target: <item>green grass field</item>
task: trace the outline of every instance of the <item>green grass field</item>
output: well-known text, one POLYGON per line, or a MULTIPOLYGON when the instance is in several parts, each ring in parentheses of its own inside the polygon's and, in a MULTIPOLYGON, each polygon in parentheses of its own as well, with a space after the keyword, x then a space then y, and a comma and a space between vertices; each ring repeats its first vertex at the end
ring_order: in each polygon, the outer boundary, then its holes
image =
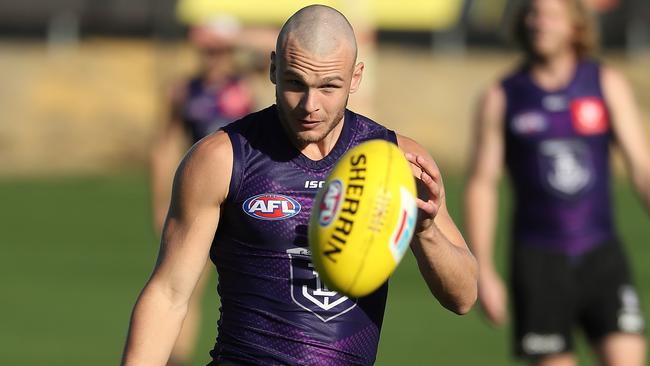
MULTIPOLYGON (((118 365, 131 308, 154 263, 158 243, 151 229, 147 180, 141 173, 105 178, 62 178, 54 180, 0 180, 0 228, 1 234, 0 274, 2 294, 0 298, 0 365, 118 365)), ((461 318, 442 309, 428 291, 417 270, 410 253, 397 271, 392 281, 377 365, 513 365, 509 352, 509 333, 507 329, 494 330, 485 325, 477 309, 461 318)), ((650 248, 650 220, 626 182, 615 186, 617 221, 631 255, 646 313, 650 311, 650 248)), ((213 341, 218 306, 212 279, 204 301, 204 325, 194 365, 205 365, 213 341)), ((461 180, 446 178, 450 212, 457 218, 460 213, 461 180)), ((507 227, 501 224, 499 252, 504 253, 507 227)), ((593 364, 581 342, 580 356, 584 364, 593 364)), ((501 218, 508 209, 507 195, 503 195, 501 218)))

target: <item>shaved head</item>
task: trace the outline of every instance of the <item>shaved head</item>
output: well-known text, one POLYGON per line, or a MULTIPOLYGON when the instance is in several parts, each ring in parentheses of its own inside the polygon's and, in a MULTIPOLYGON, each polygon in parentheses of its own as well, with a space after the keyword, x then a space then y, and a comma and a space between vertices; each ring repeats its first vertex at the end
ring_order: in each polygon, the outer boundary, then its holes
POLYGON ((270 78, 276 89, 276 99, 280 120, 294 144, 301 149, 316 149, 315 155, 320 156, 331 148, 339 136, 349 95, 358 89, 361 81, 364 65, 356 62, 357 46, 353 29, 343 14, 333 8, 321 5, 311 5, 300 10, 290 17, 281 29, 277 40, 275 52, 271 52, 270 78))
POLYGON ((306 51, 317 56, 324 56, 330 53, 338 50, 342 47, 348 48, 352 53, 356 62, 357 50, 357 46, 354 32, 352 27, 344 15, 335 9, 324 5, 310 5, 300 10, 290 17, 283 26, 279 34, 276 45, 276 53, 281 55, 285 52, 287 44, 294 43, 306 51))

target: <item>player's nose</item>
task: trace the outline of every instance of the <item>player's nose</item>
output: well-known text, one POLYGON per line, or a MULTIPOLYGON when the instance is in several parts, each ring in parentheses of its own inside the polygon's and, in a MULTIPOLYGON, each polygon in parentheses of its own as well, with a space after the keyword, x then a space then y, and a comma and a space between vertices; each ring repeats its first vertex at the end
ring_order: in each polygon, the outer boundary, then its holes
POLYGON ((301 106, 306 113, 312 113, 318 111, 319 109, 318 99, 317 94, 317 90, 310 88, 308 88, 303 95, 301 101, 301 106))

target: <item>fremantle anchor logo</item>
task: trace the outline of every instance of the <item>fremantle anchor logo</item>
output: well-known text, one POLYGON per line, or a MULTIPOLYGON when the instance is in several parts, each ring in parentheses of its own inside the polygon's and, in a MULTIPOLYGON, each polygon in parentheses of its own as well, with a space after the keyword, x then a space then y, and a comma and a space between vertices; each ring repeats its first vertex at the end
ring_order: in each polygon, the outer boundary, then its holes
POLYGON ((297 305, 313 314, 323 322, 327 322, 353 309, 357 303, 356 299, 351 299, 327 288, 321 281, 317 272, 311 262, 309 250, 304 248, 296 248, 286 250, 291 262, 290 267, 291 295, 292 299, 297 305))
POLYGON ((567 197, 573 197, 584 191, 589 186, 592 181, 592 166, 588 148, 581 141, 573 140, 554 139, 541 142, 540 149, 541 167, 545 183, 553 191, 567 197))

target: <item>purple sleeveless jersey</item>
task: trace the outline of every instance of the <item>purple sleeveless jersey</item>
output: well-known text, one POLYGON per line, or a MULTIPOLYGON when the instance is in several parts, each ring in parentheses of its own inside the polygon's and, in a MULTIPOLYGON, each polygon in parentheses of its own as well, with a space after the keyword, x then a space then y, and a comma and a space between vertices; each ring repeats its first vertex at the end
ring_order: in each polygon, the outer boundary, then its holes
POLYGON ((307 230, 312 204, 318 189, 341 156, 352 147, 369 139, 384 139, 396 143, 395 133, 362 116, 346 110, 341 135, 330 154, 320 161, 312 161, 293 147, 279 121, 276 105, 242 119, 224 128, 233 144, 234 162, 229 194, 223 206, 219 225, 211 251, 211 259, 216 265, 219 276, 218 290, 222 303, 216 345, 211 354, 215 360, 230 360, 237 363, 260 365, 371 365, 375 360, 387 294, 387 283, 370 296, 358 299, 348 298, 326 288, 320 280, 311 263, 307 239, 307 230))
POLYGON ((183 124, 194 142, 198 141, 209 134, 246 115, 252 111, 252 99, 249 90, 241 80, 234 78, 228 81, 222 86, 218 88, 210 88, 205 86, 202 78, 194 78, 187 84, 187 97, 183 106, 182 115, 183 124))
POLYGON ((513 238, 516 244, 534 245, 569 255, 579 255, 599 244, 615 239, 616 235, 612 218, 610 198, 609 146, 612 138, 609 122, 609 116, 600 85, 600 65, 591 61, 583 61, 577 64, 574 78, 566 88, 555 92, 544 91, 535 84, 526 68, 521 69, 505 79, 502 83, 507 99, 505 130, 506 162, 513 183, 515 196, 514 227, 513 238))

